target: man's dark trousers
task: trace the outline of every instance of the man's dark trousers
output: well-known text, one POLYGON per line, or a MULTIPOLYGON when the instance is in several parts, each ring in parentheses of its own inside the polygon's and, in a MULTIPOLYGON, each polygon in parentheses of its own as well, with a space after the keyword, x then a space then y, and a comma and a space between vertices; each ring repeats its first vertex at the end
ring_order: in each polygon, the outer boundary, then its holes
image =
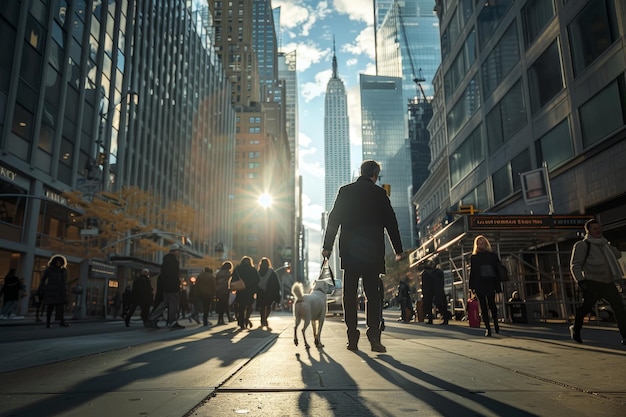
POLYGON ((344 271, 343 294, 344 318, 347 328, 348 337, 350 342, 356 341, 353 339, 358 338, 357 325, 357 310, 358 300, 357 293, 359 277, 362 277, 363 288, 367 299, 366 310, 367 336, 370 342, 380 342, 380 337, 381 333, 380 329, 381 305, 379 290, 379 285, 380 281, 378 273, 361 273, 348 271, 344 271))

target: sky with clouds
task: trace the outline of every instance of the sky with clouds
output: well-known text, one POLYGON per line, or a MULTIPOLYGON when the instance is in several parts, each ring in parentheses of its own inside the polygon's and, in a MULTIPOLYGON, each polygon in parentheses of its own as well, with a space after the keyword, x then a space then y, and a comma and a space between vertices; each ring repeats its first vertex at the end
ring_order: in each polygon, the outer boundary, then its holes
POLYGON ((309 269, 313 279, 319 267, 321 244, 321 216, 324 205, 324 102, 326 86, 332 73, 333 37, 334 36, 339 75, 346 87, 349 109, 352 171, 356 172, 361 162, 361 127, 359 81, 359 74, 375 74, 373 16, 373 2, 369 0, 272 0, 272 8, 281 7, 280 34, 281 50, 285 52, 297 51, 298 90, 299 94, 299 173, 303 178, 303 221, 308 232, 309 256, 309 269))

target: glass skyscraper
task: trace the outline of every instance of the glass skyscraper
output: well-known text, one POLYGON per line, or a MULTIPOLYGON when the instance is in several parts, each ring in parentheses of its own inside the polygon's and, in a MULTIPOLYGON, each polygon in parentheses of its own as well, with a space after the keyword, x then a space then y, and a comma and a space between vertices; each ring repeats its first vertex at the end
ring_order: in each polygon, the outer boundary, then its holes
POLYGON ((439 21, 433 9, 434 4, 432 0, 397 0, 389 7, 380 8, 378 18, 381 22, 376 34, 377 75, 398 77, 402 77, 403 93, 405 104, 411 98, 422 95, 413 79, 418 78, 426 96, 432 97, 434 93, 433 80, 436 72, 441 62, 441 50, 439 32, 439 21), (382 11, 386 11, 386 16, 382 16, 382 11))
POLYGON ((360 84, 363 150, 363 160, 373 159, 382 164, 381 176, 379 180, 380 184, 389 184, 391 188, 390 200, 396 214, 402 239, 403 246, 409 248, 413 246, 413 234, 412 208, 410 201, 412 190, 410 164, 410 151, 408 141, 408 126, 406 114, 406 105, 403 99, 402 90, 402 78, 396 77, 375 76, 360 74, 360 84))

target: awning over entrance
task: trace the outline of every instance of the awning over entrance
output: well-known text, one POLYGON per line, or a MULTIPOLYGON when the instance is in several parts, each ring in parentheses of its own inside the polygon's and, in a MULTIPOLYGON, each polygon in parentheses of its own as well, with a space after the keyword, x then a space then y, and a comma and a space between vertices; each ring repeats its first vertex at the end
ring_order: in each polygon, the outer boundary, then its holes
POLYGON ((576 238, 577 234, 584 230, 584 223, 595 216, 589 215, 501 215, 477 214, 475 215, 465 215, 457 219, 430 239, 409 255, 410 267, 415 268, 421 262, 445 251, 449 252, 450 257, 455 257, 472 250, 473 241, 476 236, 482 234, 486 236, 492 244, 494 250, 498 250, 501 256, 523 250, 532 250, 567 240, 576 238))

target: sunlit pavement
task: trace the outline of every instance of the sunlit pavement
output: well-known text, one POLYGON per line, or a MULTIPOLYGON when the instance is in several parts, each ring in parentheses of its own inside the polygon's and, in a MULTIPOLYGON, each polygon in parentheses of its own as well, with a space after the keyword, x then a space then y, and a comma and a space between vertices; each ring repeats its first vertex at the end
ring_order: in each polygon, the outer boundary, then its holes
POLYGON ((389 352, 382 354, 371 352, 362 327, 358 353, 345 350, 345 327, 340 317, 328 317, 322 333, 323 349, 293 345, 293 320, 288 313, 274 313, 270 320, 271 331, 256 328, 239 332, 234 325, 206 328, 193 324, 184 330, 144 329, 137 322, 127 329, 122 322, 77 323, 72 328, 47 328, 38 325, 0 328, 0 347, 3 351, 0 367, 4 381, 12 381, 0 387, 0 415, 21 416, 35 415, 94 416, 104 415, 195 416, 520 416, 622 416, 626 407, 626 350, 615 327, 601 327, 590 323, 583 330, 584 345, 571 341, 565 324, 502 325, 500 335, 484 337, 484 330, 471 328, 464 322, 454 322, 449 326, 396 322, 398 311, 388 311, 383 341, 389 352), (39 337, 29 340, 15 336, 28 328, 39 337), (78 335, 53 337, 66 330, 78 335), (96 334, 84 336, 90 327, 96 334))

